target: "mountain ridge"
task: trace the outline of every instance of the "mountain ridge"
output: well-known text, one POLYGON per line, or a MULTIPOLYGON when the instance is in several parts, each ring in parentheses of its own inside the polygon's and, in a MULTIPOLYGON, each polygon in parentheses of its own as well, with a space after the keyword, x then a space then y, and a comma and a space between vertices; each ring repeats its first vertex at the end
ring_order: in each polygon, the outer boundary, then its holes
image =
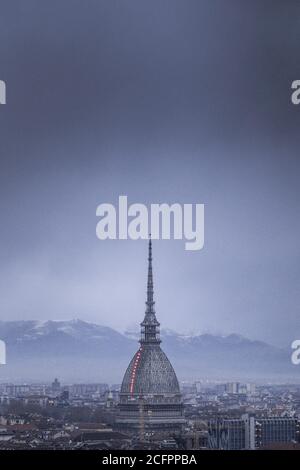
MULTIPOLYGON (((0 381, 49 381, 57 375, 64 381, 120 382, 132 356, 138 347, 138 332, 121 333, 110 327, 84 321, 80 319, 73 320, 52 320, 42 321, 32 320, 10 321, 0 321, 0 338, 6 342, 7 350, 7 365, 0 369, 0 381)), ((180 380, 198 380, 202 378, 228 380, 235 379, 298 380, 300 376, 297 368, 290 363, 290 351, 256 340, 252 340, 235 333, 227 335, 214 335, 206 333, 201 335, 182 335, 170 330, 161 330, 162 347, 170 359, 180 380)))

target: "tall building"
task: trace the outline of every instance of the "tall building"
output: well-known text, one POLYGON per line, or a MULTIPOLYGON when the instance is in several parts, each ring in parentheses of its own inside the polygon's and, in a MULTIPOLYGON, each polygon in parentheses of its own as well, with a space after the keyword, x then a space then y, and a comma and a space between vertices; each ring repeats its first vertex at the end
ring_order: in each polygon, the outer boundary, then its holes
POLYGON ((222 419, 210 420, 208 423, 208 448, 212 449, 229 450, 242 450, 248 448, 247 443, 247 423, 242 419, 231 419, 222 419))
POLYGON ((239 385, 241 385, 237 382, 226 383, 226 392, 232 394, 238 394, 239 392, 239 385))
POLYGON ((51 388, 52 392, 57 393, 55 392, 59 393, 61 389, 61 387, 60 383, 56 377, 53 383, 52 381, 51 388))
POLYGON ((235 419, 219 419, 208 421, 208 447, 212 449, 235 450, 251 449, 253 450, 279 444, 299 443, 300 433, 300 424, 297 418, 281 417, 258 418, 244 414, 241 418, 235 419))
POLYGON ((273 417, 256 419, 251 416, 250 421, 251 430, 253 428, 254 438, 254 444, 255 448, 261 448, 277 444, 298 443, 300 435, 299 434, 300 428, 298 419, 290 417, 273 417))
POLYGON ((139 430, 142 434, 147 431, 172 431, 179 430, 184 423, 182 398, 177 377, 169 360, 160 345, 160 325, 156 317, 154 297, 152 263, 152 243, 150 237, 149 244, 146 311, 141 326, 140 347, 132 359, 125 373, 121 388, 118 415, 116 421, 117 426, 124 429, 135 431, 139 430))

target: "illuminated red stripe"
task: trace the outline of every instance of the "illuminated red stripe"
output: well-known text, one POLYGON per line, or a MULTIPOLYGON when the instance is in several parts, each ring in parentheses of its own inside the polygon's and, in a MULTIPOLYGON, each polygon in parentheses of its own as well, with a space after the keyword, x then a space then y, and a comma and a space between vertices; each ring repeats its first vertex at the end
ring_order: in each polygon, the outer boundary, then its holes
POLYGON ((131 372, 130 387, 130 392, 131 396, 133 394, 134 386, 136 375, 136 370, 137 368, 141 357, 142 347, 141 347, 137 353, 135 359, 133 366, 132 373, 131 372))

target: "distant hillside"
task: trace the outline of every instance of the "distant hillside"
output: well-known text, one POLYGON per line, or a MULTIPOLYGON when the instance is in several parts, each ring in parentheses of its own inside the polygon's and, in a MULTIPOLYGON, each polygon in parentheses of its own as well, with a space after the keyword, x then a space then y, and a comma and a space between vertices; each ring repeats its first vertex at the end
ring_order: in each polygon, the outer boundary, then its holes
MULTIPOLYGON (((78 320, 70 321, 20 321, 0 322, 0 336, 7 344, 7 365, 0 368, 0 381, 49 381, 58 376, 63 382, 102 381, 119 383, 131 358, 138 346, 137 339, 134 334, 122 334, 110 328, 78 320)), ((169 357, 180 380, 211 378, 224 380, 239 379, 291 380, 297 382, 300 378, 300 369, 292 365, 290 359, 291 351, 280 349, 259 341, 252 341, 239 335, 219 336, 211 335, 185 336, 169 331, 162 331, 162 347, 169 357)))

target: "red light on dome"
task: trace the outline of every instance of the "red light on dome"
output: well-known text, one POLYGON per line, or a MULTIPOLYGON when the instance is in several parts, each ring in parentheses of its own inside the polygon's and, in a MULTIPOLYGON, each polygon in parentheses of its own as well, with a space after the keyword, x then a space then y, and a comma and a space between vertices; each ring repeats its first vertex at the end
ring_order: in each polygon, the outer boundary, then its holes
POLYGON ((139 351, 137 353, 135 357, 135 358, 132 370, 130 381, 130 393, 133 394, 134 386, 136 375, 136 370, 138 366, 140 359, 142 350, 142 346, 139 351))

